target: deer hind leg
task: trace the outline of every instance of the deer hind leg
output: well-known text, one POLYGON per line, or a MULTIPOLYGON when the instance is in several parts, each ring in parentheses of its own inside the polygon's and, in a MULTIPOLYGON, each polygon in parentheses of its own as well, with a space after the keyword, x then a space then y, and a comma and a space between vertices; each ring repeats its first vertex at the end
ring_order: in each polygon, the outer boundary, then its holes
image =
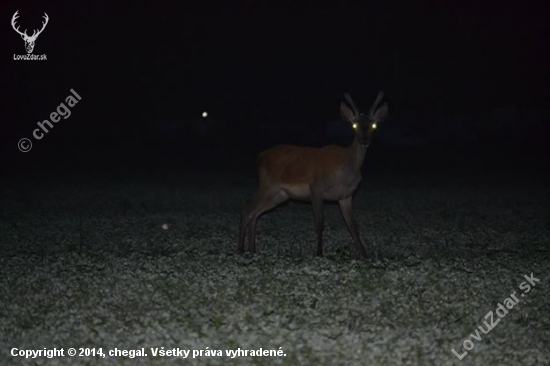
POLYGON ((245 234, 247 234, 249 243, 250 251, 254 253, 256 250, 255 235, 256 237, 256 224, 257 220, 260 215, 284 202, 288 199, 286 193, 280 190, 274 191, 260 190, 251 204, 244 209, 241 215, 240 230, 239 235, 238 250, 239 254, 244 252, 244 246, 245 234))
POLYGON ((252 253, 256 252, 256 226, 258 217, 264 213, 274 208, 289 199, 286 193, 282 191, 279 191, 274 194, 270 196, 266 200, 261 202, 252 213, 252 217, 249 224, 248 230, 248 234, 250 249, 252 253))
POLYGON ((343 216, 349 231, 350 231, 357 254, 362 258, 366 257, 366 253, 362 244, 358 231, 356 222, 353 215, 352 208, 352 197, 350 196, 339 201, 339 205, 343 216))
POLYGON ((315 228, 316 228, 317 240, 317 247, 316 256, 323 256, 323 242, 324 221, 323 198, 323 192, 318 190, 314 187, 310 187, 311 193, 311 199, 313 211, 315 228))

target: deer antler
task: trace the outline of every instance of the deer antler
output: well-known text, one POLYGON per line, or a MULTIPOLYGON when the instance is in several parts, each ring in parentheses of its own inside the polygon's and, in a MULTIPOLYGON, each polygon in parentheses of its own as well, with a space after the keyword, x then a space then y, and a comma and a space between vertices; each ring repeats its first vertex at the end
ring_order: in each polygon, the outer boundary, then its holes
POLYGON ((352 108, 354 112, 357 116, 361 113, 360 112, 358 108, 353 101, 349 93, 345 93, 344 95, 346 100, 350 105, 352 108))
POLYGON ((371 107, 369 113, 369 115, 372 119, 374 116, 374 114, 380 102, 384 95, 385 94, 381 91, 380 91, 377 96, 376 100, 375 101, 371 107))
POLYGON ((19 31, 19 26, 16 27, 16 20, 19 16, 18 13, 18 9, 13 16, 12 19, 11 23, 13 28, 16 32, 22 36, 27 39, 36 39, 38 36, 44 29, 48 23, 49 19, 49 18, 45 12, 44 19, 45 17, 45 22, 42 22, 42 29, 38 30, 34 30, 33 34, 29 37, 26 32, 26 28, 24 32, 19 31))
POLYGON ((12 19, 11 23, 13 28, 16 32, 22 36, 28 37, 27 33, 26 35, 26 30, 23 32, 19 31, 19 27, 16 28, 16 20, 18 17, 18 9, 14 14, 12 18, 12 19))
POLYGON ((35 37, 34 38, 38 37, 39 34, 43 31, 47 24, 49 20, 49 18, 45 12, 44 19, 45 17, 45 22, 42 22, 43 25, 41 30, 37 32, 37 30, 34 31, 32 36, 31 37, 31 38, 35 37))

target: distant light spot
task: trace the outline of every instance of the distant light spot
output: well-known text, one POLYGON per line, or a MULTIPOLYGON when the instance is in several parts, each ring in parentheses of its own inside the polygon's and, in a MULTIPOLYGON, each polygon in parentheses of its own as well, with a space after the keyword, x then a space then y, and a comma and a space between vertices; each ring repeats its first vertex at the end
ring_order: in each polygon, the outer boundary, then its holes
POLYGON ((208 113, 209 112, 205 111, 202 113, 202 117, 204 118, 208 117, 208 113))
POLYGON ((353 123, 352 127, 354 128, 352 129, 357 129, 358 128, 358 124, 357 123, 353 123))
POLYGON ((164 230, 168 230, 169 227, 168 224, 164 223, 162 226, 163 231, 164 230))
POLYGON ((372 126, 373 129, 376 129, 377 128, 377 124, 375 123, 373 123, 372 126))

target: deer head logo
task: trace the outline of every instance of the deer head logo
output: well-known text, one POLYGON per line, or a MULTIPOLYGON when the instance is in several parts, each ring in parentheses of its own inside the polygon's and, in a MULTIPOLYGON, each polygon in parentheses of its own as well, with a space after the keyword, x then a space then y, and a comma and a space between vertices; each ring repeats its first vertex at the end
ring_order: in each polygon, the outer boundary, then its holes
POLYGON ((45 22, 41 23, 43 24, 42 29, 38 31, 35 29, 31 37, 26 34, 26 30, 23 32, 19 31, 19 27, 16 27, 16 20, 18 17, 18 11, 16 11, 12 18, 11 24, 14 30, 19 34, 20 34, 25 43, 25 47, 28 54, 32 53, 34 48, 35 42, 37 38, 47 25, 49 18, 45 12, 45 22))

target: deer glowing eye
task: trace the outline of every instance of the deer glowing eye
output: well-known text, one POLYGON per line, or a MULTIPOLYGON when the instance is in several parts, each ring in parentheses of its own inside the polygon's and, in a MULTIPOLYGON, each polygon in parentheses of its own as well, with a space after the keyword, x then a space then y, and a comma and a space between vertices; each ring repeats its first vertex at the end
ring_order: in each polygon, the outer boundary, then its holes
POLYGON ((352 128, 353 126, 353 129, 357 130, 358 126, 358 124, 357 123, 353 123, 352 128))
POLYGON ((372 125, 372 129, 376 129, 377 127, 376 123, 373 123, 372 125))
POLYGON ((209 115, 208 114, 205 110, 202 114, 202 117, 205 118, 209 115))

